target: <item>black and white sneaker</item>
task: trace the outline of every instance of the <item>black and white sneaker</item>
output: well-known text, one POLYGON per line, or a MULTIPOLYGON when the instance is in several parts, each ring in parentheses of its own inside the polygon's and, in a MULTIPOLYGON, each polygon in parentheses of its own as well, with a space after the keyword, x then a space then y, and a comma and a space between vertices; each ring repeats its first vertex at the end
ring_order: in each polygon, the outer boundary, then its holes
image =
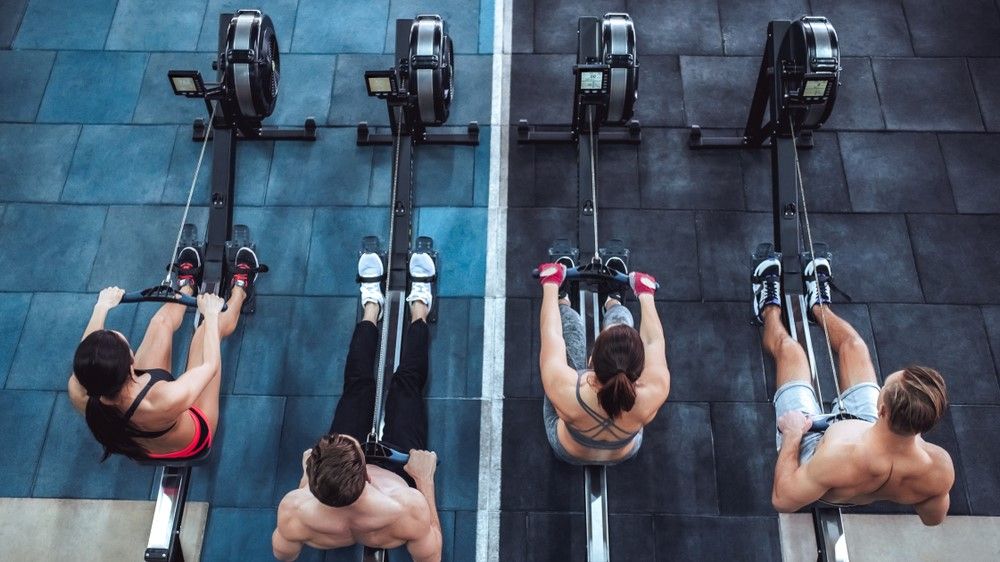
POLYGON ((803 283, 807 301, 809 320, 815 323, 816 319, 813 313, 813 307, 818 304, 823 305, 829 305, 831 301, 832 274, 831 265, 832 256, 829 252, 817 250, 815 257, 807 252, 802 254, 800 258, 803 264, 803 283))
POLYGON ((178 254, 174 267, 177 274, 177 281, 178 288, 186 286, 190 286, 196 290, 200 287, 202 270, 201 263, 201 256, 197 249, 191 246, 185 246, 178 254))
MULTIPOLYGON (((604 265, 608 269, 627 276, 629 274, 627 265, 623 259, 619 256, 611 256, 605 260, 604 265)), ((613 299, 623 304, 623 295, 620 289, 608 292, 607 299, 613 299)))
POLYGON ((232 274, 231 281, 231 286, 240 286, 248 293, 252 291, 258 274, 262 270, 257 255, 250 247, 245 246, 239 248, 235 256, 235 270, 232 274))
POLYGON ((763 325, 763 311, 768 306, 781 306, 781 255, 772 250, 763 255, 757 257, 752 276, 752 286, 754 295, 753 302, 753 313, 755 321, 759 324, 763 325))

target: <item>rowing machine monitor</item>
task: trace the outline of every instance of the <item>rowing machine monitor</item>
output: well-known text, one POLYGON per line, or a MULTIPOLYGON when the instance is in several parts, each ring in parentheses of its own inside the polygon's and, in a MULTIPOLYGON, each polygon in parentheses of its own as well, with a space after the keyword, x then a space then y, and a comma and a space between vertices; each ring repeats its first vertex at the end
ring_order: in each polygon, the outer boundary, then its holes
POLYGON ((397 82, 395 72, 391 71, 365 71, 365 78, 366 86, 369 96, 385 99, 390 95, 398 91, 397 82))

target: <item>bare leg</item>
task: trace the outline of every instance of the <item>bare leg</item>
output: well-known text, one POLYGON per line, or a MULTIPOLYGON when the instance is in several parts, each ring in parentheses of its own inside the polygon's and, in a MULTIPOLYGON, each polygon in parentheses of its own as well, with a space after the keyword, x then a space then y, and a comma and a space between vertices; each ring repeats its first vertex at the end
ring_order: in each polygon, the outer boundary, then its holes
POLYGON ((782 321, 782 309, 777 306, 768 306, 763 310, 764 328, 763 346, 774 359, 776 367, 776 389, 789 382, 800 381, 811 384, 811 372, 805 350, 789 334, 782 321))
POLYGON ((849 323, 838 316, 833 312, 829 305, 818 305, 813 307, 813 312, 820 326, 825 326, 832 348, 837 355, 838 363, 838 375, 841 392, 857 384, 867 382, 877 383, 877 378, 867 345, 857 332, 849 323))
POLYGON ((380 308, 379 304, 373 302, 369 302, 364 305, 363 312, 363 321, 367 321, 373 324, 377 325, 380 308))
POLYGON ((429 311, 427 306, 421 301, 412 301, 410 305, 411 323, 419 321, 426 321, 429 311))
MULTIPOLYGON (((135 367, 141 369, 156 369, 171 370, 172 360, 172 346, 174 333, 182 324, 186 309, 184 305, 173 303, 164 303, 150 320, 143 339, 135 354, 135 367)), ((181 287, 181 292, 187 295, 193 294, 193 289, 189 286, 181 287)))
MULTIPOLYGON (((199 396, 195 404, 205 415, 212 433, 214 434, 218 423, 219 411, 219 399, 222 374, 221 365, 212 380, 199 396)), ((240 286, 234 286, 227 304, 227 310, 219 314, 219 327, 220 335, 223 339, 234 332, 238 322, 242 305, 246 298, 246 294, 240 286)), ((193 336, 189 352, 187 367, 189 369, 201 364, 203 360, 204 336, 204 325, 198 327, 193 336)))

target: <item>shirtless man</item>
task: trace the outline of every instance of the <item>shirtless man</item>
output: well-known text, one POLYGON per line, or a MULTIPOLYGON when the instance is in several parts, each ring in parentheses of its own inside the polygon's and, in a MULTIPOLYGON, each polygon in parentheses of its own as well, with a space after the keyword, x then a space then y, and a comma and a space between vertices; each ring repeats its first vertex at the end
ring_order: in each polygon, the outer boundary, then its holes
MULTIPOLYGON (((277 527, 272 536, 273 556, 284 561, 296 560, 304 544, 323 550, 359 544, 388 550, 405 544, 414 562, 436 562, 442 559, 442 534, 435 503, 434 477, 437 461, 435 453, 427 451, 427 416, 423 395, 428 373, 428 327, 426 321, 432 298, 429 282, 412 282, 409 297, 411 322, 406 331, 400 362, 387 393, 384 432, 385 444, 402 451, 409 451, 410 459, 404 467, 391 463, 367 464, 360 445, 370 430, 376 390, 375 373, 379 343, 378 321, 384 300, 379 283, 361 283, 364 318, 355 328, 346 362, 343 391, 329 432, 311 449, 303 452, 303 475, 298 488, 285 495, 278 508, 277 527)), ((382 277, 383 264, 376 254, 362 254, 357 271, 362 278, 382 277)), ((431 277, 434 273, 434 261, 426 254, 413 254, 409 266, 411 277, 431 277)))
POLYGON ((949 493, 955 478, 951 457, 943 448, 925 441, 920 435, 930 430, 944 414, 947 403, 945 383, 938 371, 914 365, 890 374, 880 390, 866 344, 847 322, 835 315, 830 306, 830 258, 818 257, 805 265, 803 276, 811 316, 822 326, 824 318, 832 348, 838 356, 839 385, 843 392, 833 403, 833 414, 824 415, 811 384, 809 364, 804 350, 789 335, 782 321, 780 281, 780 259, 774 254, 756 265, 753 276, 755 313, 764 326, 764 346, 774 359, 777 373, 777 389, 774 400, 777 419, 779 457, 776 461, 772 502, 778 512, 794 512, 816 501, 836 506, 863 505, 882 500, 913 506, 925 526, 939 525, 949 509, 949 493), (814 420, 819 427, 829 422, 828 430, 813 429, 814 420))

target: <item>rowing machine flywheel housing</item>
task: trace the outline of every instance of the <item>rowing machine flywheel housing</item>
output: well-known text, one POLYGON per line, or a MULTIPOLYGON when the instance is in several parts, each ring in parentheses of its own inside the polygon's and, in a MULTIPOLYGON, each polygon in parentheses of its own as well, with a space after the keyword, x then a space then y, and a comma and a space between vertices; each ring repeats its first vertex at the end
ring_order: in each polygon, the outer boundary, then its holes
POLYGON ((635 103, 638 96, 638 67, 636 55, 636 36, 633 22, 629 15, 624 13, 606 13, 603 18, 601 24, 602 39, 601 37, 602 62, 610 68, 610 78, 607 107, 601 111, 600 121, 605 124, 625 125, 633 116, 635 103))
POLYGON ((409 93, 416 99, 417 115, 421 123, 429 126, 442 125, 447 121, 454 90, 453 47, 451 37, 445 33, 444 21, 437 15, 417 15, 411 27, 409 41, 409 93))
POLYGON ((280 72, 279 49, 272 20, 258 10, 239 10, 229 24, 225 50, 220 56, 220 61, 226 93, 224 101, 231 116, 242 131, 248 133, 252 129, 259 129, 261 120, 271 115, 277 101, 280 72))
POLYGON ((782 76, 782 93, 785 106, 783 114, 791 117, 796 131, 818 129, 826 120, 832 111, 837 92, 840 69, 840 56, 836 31, 826 18, 806 16, 792 23, 781 46, 782 76))

